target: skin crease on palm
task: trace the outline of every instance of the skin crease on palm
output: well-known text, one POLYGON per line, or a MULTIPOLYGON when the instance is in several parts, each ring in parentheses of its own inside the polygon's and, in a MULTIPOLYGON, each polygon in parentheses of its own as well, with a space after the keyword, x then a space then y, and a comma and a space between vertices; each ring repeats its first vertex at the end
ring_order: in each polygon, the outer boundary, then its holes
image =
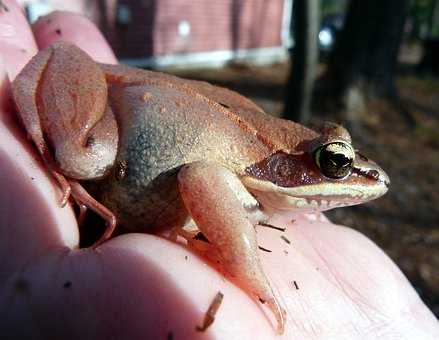
POLYGON ((439 339, 439 327, 436 319, 422 302, 401 272, 377 246, 356 231, 329 223, 322 215, 274 216, 270 223, 288 230, 284 232, 257 226, 258 243, 272 253, 260 251, 263 265, 279 298, 287 309, 286 332, 281 336, 275 334, 271 315, 189 249, 156 236, 144 234, 128 234, 116 237, 95 250, 78 248, 79 233, 72 207, 59 208, 60 193, 14 119, 8 96, 8 75, 11 80, 37 50, 61 38, 75 43, 100 62, 115 63, 115 58, 102 36, 90 22, 80 16, 58 12, 42 19, 33 26, 34 38, 18 6, 13 1, 2 1, 9 11, 0 9, 0 54, 2 61, 0 97, 0 331, 5 338, 102 339, 277 339, 439 339), (196 326, 201 324, 206 310, 219 290, 225 295, 212 326, 204 333, 197 332, 196 326), (292 243, 287 244, 281 234, 292 243))

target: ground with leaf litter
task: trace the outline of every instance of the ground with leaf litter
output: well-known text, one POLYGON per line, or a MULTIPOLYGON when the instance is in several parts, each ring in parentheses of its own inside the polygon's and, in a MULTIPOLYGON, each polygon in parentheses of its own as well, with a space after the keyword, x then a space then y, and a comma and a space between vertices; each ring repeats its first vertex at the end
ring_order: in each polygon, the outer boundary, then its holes
MULTIPOLYGON (((409 111, 416 121, 416 127, 410 126, 400 113, 398 108, 383 101, 371 102, 366 113, 360 117, 360 127, 351 132, 355 146, 385 169, 391 180, 391 191, 383 198, 365 205, 334 210, 327 213, 332 221, 355 228, 372 239, 397 263, 432 310, 439 318, 439 144, 439 78, 409 74, 398 76, 397 84, 401 98, 400 106, 409 111)), ((288 70, 286 62, 270 66, 260 67, 244 65, 233 65, 220 69, 197 69, 172 71, 177 75, 189 78, 199 79, 230 88, 252 99, 270 113, 279 115, 282 109, 283 90, 288 70)), ((315 117, 320 120, 326 117, 315 117)))

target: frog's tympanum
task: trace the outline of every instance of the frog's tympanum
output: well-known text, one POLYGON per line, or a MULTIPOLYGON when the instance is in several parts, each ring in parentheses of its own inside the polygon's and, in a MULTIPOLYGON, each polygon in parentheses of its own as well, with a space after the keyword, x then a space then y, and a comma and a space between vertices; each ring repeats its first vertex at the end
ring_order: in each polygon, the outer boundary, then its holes
POLYGON ((189 244, 211 254, 215 253, 223 268, 253 298, 266 304, 275 315, 279 332, 283 332, 286 314, 275 296, 261 266, 254 225, 273 213, 286 210, 313 211, 362 203, 379 197, 387 191, 389 180, 384 171, 353 148, 349 134, 343 127, 327 123, 318 133, 296 123, 268 115, 254 103, 234 92, 204 82, 182 79, 161 73, 142 70, 120 65, 97 64, 83 51, 71 44, 58 42, 37 54, 26 66, 13 83, 13 95, 21 121, 63 193, 62 205, 72 196, 84 212, 89 207, 107 221, 107 229, 97 245, 109 238, 117 222, 130 229, 138 231, 172 230, 171 235, 185 237, 189 244), (193 236, 200 231, 209 242, 197 241, 193 236), (94 182, 92 190, 85 189, 90 182, 94 182))

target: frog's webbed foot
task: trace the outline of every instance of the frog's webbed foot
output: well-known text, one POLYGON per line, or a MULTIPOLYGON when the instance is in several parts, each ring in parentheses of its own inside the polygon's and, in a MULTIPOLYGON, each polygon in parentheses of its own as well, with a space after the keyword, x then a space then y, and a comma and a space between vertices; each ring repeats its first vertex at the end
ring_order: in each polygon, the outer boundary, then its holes
POLYGON ((61 173, 56 170, 57 168, 56 164, 42 135, 41 129, 38 131, 41 133, 36 133, 30 136, 36 145, 39 152, 45 164, 49 170, 51 174, 55 179, 58 183, 59 186, 62 193, 60 204, 61 207, 64 207, 67 203, 71 193, 71 187, 69 181, 61 173))
POLYGON ((50 170, 51 175, 55 178, 59 185, 62 192, 62 196, 60 204, 63 208, 67 203, 71 195, 79 207, 78 225, 81 226, 84 222, 87 209, 90 208, 106 221, 106 230, 99 240, 92 246, 94 248, 101 244, 110 238, 116 226, 116 218, 112 212, 93 198, 88 193, 77 181, 67 178, 54 169, 56 169, 55 162, 48 150, 44 140, 40 140, 37 134, 33 139, 37 140, 36 145, 45 163, 50 170))
POLYGON ((77 204, 79 205, 80 209, 79 221, 83 220, 86 209, 88 208, 92 210, 106 221, 106 229, 100 239, 93 244, 92 248, 95 248, 110 238, 116 227, 116 218, 114 214, 107 208, 101 204, 88 194, 88 193, 78 182, 73 180, 68 180, 72 190, 71 193, 77 204))
POLYGON ((263 271, 259 256, 255 230, 248 213, 237 196, 238 190, 246 190, 234 173, 216 163, 210 162, 194 162, 183 167, 180 171, 178 176, 180 193, 186 208, 202 233, 207 239, 210 245, 218 251, 222 266, 240 286, 256 300, 264 303, 275 315, 278 325, 277 329, 279 333, 283 333, 285 321, 285 311, 280 305, 275 296, 268 280, 263 271))

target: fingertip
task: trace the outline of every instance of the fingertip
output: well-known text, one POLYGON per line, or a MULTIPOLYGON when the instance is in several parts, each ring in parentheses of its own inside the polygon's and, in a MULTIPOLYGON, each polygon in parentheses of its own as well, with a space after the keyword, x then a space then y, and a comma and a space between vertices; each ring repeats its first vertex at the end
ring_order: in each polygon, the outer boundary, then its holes
POLYGON ((45 16, 41 17, 32 25, 32 29, 39 48, 43 49, 55 42, 61 40, 71 42, 75 44, 89 54, 97 62, 116 64, 117 60, 113 52, 102 34, 98 29, 95 24, 85 17, 75 13, 63 11, 55 11, 45 16))
POLYGON ((3 0, 0 10, 0 53, 3 57, 4 63, 4 67, 10 79, 13 80, 18 73, 34 54, 36 53, 37 49, 33 36, 23 12, 21 8, 16 1, 10 0, 3 0))

